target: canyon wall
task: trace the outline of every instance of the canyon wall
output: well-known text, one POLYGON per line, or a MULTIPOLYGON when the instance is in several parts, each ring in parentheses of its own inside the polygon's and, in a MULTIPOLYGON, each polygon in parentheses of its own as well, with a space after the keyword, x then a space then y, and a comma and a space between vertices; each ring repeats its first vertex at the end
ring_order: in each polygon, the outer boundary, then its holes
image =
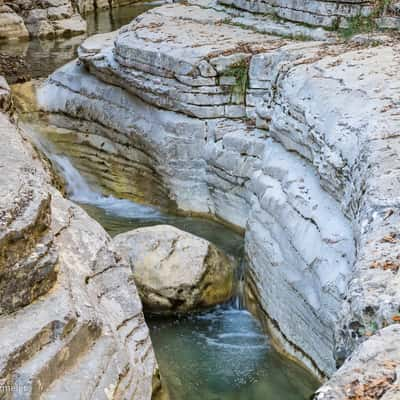
POLYGON ((71 0, 73 6, 75 6, 78 11, 81 15, 85 15, 86 13, 91 12, 97 9, 105 9, 138 3, 141 1, 138 0, 71 0))
MULTIPOLYGON (((289 35, 309 35, 313 38, 331 36, 330 31, 349 27, 354 30, 373 24, 381 28, 394 29, 400 29, 400 5, 394 0, 386 2, 373 2, 366 0, 354 0, 350 1, 338 0, 334 1, 316 0, 299 1, 295 0, 259 0, 255 1, 245 0, 190 0, 189 3, 205 7, 224 11, 228 14, 235 17, 238 25, 248 25, 256 30, 271 31, 272 25, 276 34, 287 35, 289 30, 289 35), (327 28, 327 30, 314 31, 310 26, 327 28)), ((0 40, 19 40, 26 39, 29 33, 30 37, 52 38, 78 35, 86 31, 86 24, 82 16, 99 9, 105 9, 138 3, 138 0, 16 0, 12 1, 0 0, 0 19, 2 23, 0 30, 0 40)))
POLYGON ((151 399, 153 390, 159 390, 158 369, 137 291, 132 279, 130 267, 121 263, 112 248, 111 240, 100 225, 93 220, 80 208, 62 197, 50 184, 50 177, 36 152, 29 144, 12 115, 13 108, 8 86, 4 79, 0 77, 0 170, 0 341, 0 399, 11 399, 117 399, 130 398, 151 399))
MULTIPOLYGON (((247 288, 249 303, 253 302, 279 346, 321 377, 331 376, 347 356, 365 339, 395 322, 399 307, 395 226, 398 220, 397 170, 398 98, 399 45, 395 43, 373 47, 317 42, 301 42, 261 33, 232 22, 232 16, 223 10, 207 9, 192 5, 168 5, 148 12, 117 33, 95 36, 84 42, 79 51, 79 62, 72 62, 54 73, 39 91, 39 102, 48 113, 50 122, 73 131, 77 154, 86 154, 90 160, 91 172, 86 164, 86 173, 95 173, 107 188, 115 187, 115 166, 121 163, 134 176, 153 171, 152 190, 167 194, 178 210, 212 215, 246 230, 246 255, 249 265, 247 288)), ((147 181, 136 180, 134 185, 117 184, 123 194, 139 198, 147 181)), ((74 160, 85 169, 82 155, 74 160)))
MULTIPOLYGON (((3 7, 7 8, 8 12, 8 21, 13 21, 18 19, 20 25, 24 25, 30 37, 50 38, 72 36, 81 34, 86 31, 86 23, 73 7, 70 0, 49 0, 45 1, 39 0, 15 0, 11 2, 5 0, 3 7)), ((9 40, 23 39, 27 36, 21 34, 16 37, 8 31, 7 35, 3 35, 2 39, 9 40)))

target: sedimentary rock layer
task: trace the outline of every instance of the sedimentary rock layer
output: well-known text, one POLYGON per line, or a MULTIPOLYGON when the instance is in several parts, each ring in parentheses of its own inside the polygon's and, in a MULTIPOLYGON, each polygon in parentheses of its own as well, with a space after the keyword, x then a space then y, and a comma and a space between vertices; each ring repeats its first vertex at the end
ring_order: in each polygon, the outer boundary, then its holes
POLYGON ((352 356, 334 376, 330 380, 326 385, 319 389, 316 396, 316 400, 338 400, 359 398, 364 399, 396 400, 400 397, 399 364, 400 355, 398 343, 400 332, 400 327, 396 325, 391 326, 383 329, 378 334, 373 336, 362 344, 352 355, 352 356))
POLYGON ((20 0, 8 1, 0 0, 0 20, 1 24, 0 33, 0 40, 12 41, 19 40, 25 40, 31 37, 50 38, 72 36, 81 34, 86 32, 86 23, 73 7, 70 0, 50 0, 46 1, 34 0, 20 0))
POLYGON ((352 17, 365 16, 371 15, 375 7, 373 3, 369 1, 359 0, 338 0, 334 1, 316 0, 308 0, 304 1, 292 0, 260 0, 255 2, 250 0, 217 0, 222 4, 257 13, 273 14, 290 21, 305 23, 312 25, 330 27, 334 28, 347 25, 347 21, 352 17))
POLYGON ((8 6, 3 4, 3 1, 0 1, 0 40, 21 40, 29 38, 29 34, 23 20, 13 9, 8 6))
MULTIPOLYGON (((369 48, 314 42, 291 42, 286 39, 261 35, 242 26, 234 25, 218 11, 183 5, 170 5, 147 13, 115 35, 93 37, 82 45, 79 56, 84 65, 72 63, 53 74, 38 95, 45 110, 52 112, 51 120, 59 126, 73 128, 90 137, 95 133, 113 140, 130 140, 145 146, 173 200, 181 210, 208 213, 246 229, 246 252, 249 263, 248 291, 256 300, 269 328, 285 349, 321 376, 329 376, 358 343, 388 324, 394 323, 399 307, 395 225, 398 218, 397 174, 396 161, 400 88, 397 84, 400 60, 398 43, 369 48)), ((107 159, 107 148, 100 157, 107 159)))
POLYGON ((106 9, 121 6, 128 5, 141 2, 140 0, 71 0, 74 7, 78 10, 81 15, 100 9, 106 9))
POLYGON ((4 111, 10 109, 9 91, 3 82, 0 94, 1 111, 0 116, 0 189, 0 378, 2 399, 73 399, 83 397, 87 399, 121 399, 125 398, 150 399, 152 395, 153 376, 157 377, 157 367, 148 330, 143 317, 141 303, 131 276, 130 267, 119 262, 112 249, 109 235, 81 209, 61 196, 48 182, 49 178, 37 154, 27 143, 23 135, 4 111))
POLYGON ((47 1, 29 0, 15 0, 10 5, 24 20, 26 26, 31 36, 35 37, 50 38, 61 36, 72 36, 86 32, 86 23, 82 18, 73 8, 70 0, 51 0, 47 1))

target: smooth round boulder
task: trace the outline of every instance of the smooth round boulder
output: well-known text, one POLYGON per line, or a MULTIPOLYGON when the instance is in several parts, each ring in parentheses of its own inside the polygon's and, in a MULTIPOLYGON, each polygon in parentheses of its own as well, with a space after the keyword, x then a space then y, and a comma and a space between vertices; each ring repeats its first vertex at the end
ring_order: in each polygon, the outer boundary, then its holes
POLYGON ((233 293, 234 285, 234 263, 222 251, 206 240, 168 225, 161 225, 141 228, 114 237, 114 250, 123 260, 131 266, 136 284, 145 310, 155 312, 189 312, 206 308, 222 303, 230 299, 233 293))

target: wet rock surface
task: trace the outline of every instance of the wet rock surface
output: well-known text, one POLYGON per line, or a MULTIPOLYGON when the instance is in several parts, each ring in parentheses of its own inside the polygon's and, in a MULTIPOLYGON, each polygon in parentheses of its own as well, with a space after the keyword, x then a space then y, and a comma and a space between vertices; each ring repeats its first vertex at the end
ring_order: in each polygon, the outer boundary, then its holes
POLYGON ((159 312, 188 312, 210 307, 227 301, 231 298, 234 288, 234 270, 233 261, 228 258, 212 244, 205 240, 168 225, 161 225, 153 227, 143 228, 119 235, 113 239, 115 252, 122 257, 127 264, 131 266, 136 283, 145 308, 150 311, 159 312))

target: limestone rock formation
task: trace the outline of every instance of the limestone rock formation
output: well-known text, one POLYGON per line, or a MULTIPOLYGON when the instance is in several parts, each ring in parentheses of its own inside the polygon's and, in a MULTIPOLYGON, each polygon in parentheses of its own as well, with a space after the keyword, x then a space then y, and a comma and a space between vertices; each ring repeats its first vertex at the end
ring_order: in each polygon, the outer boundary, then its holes
POLYGON ((399 216, 397 151, 398 147, 400 46, 396 41, 372 47, 312 41, 294 41, 262 32, 233 20, 232 15, 221 9, 208 9, 191 5, 168 5, 149 12, 115 34, 91 38, 80 47, 79 62, 71 63, 53 74, 38 93, 42 108, 50 113, 49 120, 60 127, 73 129, 96 149, 94 156, 111 165, 117 149, 136 170, 157 170, 157 182, 182 211, 209 213, 246 230, 246 256, 250 263, 247 279, 248 298, 255 300, 267 327, 284 350, 297 358, 321 377, 332 375, 340 363, 367 338, 396 321, 399 308, 399 289, 396 228, 399 216))
POLYGON ((70 0, 51 0, 47 1, 31 0, 14 0, 12 6, 20 16, 21 15, 31 36, 45 38, 52 38, 60 36, 72 36, 86 32, 86 23, 79 14, 74 11, 70 0))
POLYGON ((2 0, 0 2, 0 41, 5 40, 25 40, 30 36, 27 29, 22 18, 11 8, 3 3, 2 0))
MULTIPOLYGON (((114 155, 119 154, 139 171, 157 170, 157 180, 180 209, 213 214, 242 228, 247 228, 246 245, 250 261, 250 275, 256 286, 249 284, 272 321, 280 321, 277 336, 282 332, 291 343, 287 351, 294 352, 311 368, 329 373, 335 370, 333 331, 339 314, 354 253, 352 231, 337 202, 319 187, 319 176, 304 159, 286 151, 284 147, 268 136, 262 117, 258 115, 257 106, 273 96, 272 89, 280 66, 302 57, 322 57, 325 44, 308 42, 291 44, 287 39, 254 32, 227 22, 224 13, 192 6, 172 5, 153 10, 116 34, 96 36, 84 42, 78 53, 86 68, 73 62, 53 74, 39 93, 41 104, 52 113, 50 120, 57 125, 78 130, 77 136, 91 145, 92 172, 99 165, 98 175, 107 180, 94 154, 102 154, 101 161, 114 165, 114 155), (225 32, 225 41, 214 39, 217 30, 225 32), (130 152, 119 146, 123 143, 129 144, 130 152), (326 220, 333 221, 329 227, 323 226, 326 220), (247 121, 237 120, 241 116, 247 116, 247 121), (165 53, 162 44, 167 38, 165 53), (262 129, 253 127, 256 121, 262 129)), ((332 51, 340 53, 343 49, 339 46, 332 46, 332 51)))
POLYGON ((361 0, 350 1, 344 0, 337 0, 332 2, 317 0, 311 0, 299 1, 293 0, 289 1, 285 0, 261 0, 256 2, 249 0, 220 0, 222 4, 253 12, 259 13, 274 14, 290 21, 305 23, 312 25, 330 27, 346 26, 346 22, 349 18, 359 16, 368 16, 373 12, 374 7, 370 2, 361 0))
POLYGON ((234 269, 232 261, 225 256, 220 250, 206 240, 167 225, 154 226, 156 227, 141 228, 119 235, 113 239, 115 252, 132 268, 134 276, 144 307, 150 311, 161 312, 184 312, 193 311, 222 303, 230 299, 233 293, 234 269))
POLYGON ((70 0, 50 0, 46 1, 34 0, 18 0, 10 1, 0 0, 0 20, 1 24, 0 31, 0 40, 14 41, 17 40, 25 40, 31 37, 49 38, 74 36, 86 32, 86 23, 73 7, 70 0))
POLYGON ((323 400, 364 399, 396 400, 400 397, 400 378, 399 374, 400 368, 400 348, 398 344, 400 333, 400 325, 393 325, 380 331, 379 335, 373 336, 361 345, 352 356, 333 376, 328 383, 318 390, 316 400, 323 400))
POLYGON ((84 15, 89 12, 100 9, 106 9, 121 6, 132 4, 141 2, 138 0, 71 0, 74 7, 78 10, 81 15, 84 15))
POLYGON ((38 156, 5 111, 11 109, 11 99, 5 83, 0 79, 0 165, 0 343, 0 378, 2 399, 123 399, 128 398, 151 399, 153 383, 157 389, 157 366, 141 305, 130 268, 120 263, 112 250, 109 235, 81 209, 63 197, 47 183, 49 178, 38 156))

